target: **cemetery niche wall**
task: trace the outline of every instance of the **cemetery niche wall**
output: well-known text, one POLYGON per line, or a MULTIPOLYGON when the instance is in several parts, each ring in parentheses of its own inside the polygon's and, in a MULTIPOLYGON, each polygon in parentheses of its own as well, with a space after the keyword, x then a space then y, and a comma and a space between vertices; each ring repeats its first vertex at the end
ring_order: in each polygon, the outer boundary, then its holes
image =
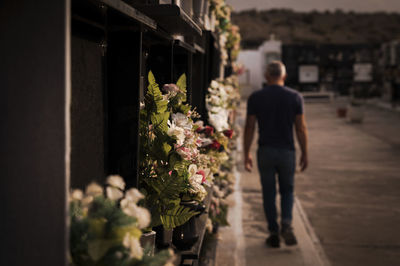
POLYGON ((206 0, 165 1, 149 0, 71 0, 34 2, 5 0, 1 8, 0 25, 5 41, 0 43, 5 52, 1 66, 2 88, 5 92, 3 119, 6 123, 4 148, 9 156, 1 160, 5 172, 3 180, 7 180, 2 187, 6 212, 4 241, 9 244, 0 257, 1 265, 162 265, 169 264, 194 265, 198 262, 206 230, 213 232, 220 226, 227 225, 227 206, 224 200, 232 191, 234 179, 232 173, 236 134, 234 120, 235 109, 238 105, 239 93, 235 75, 235 59, 239 48, 240 36, 237 28, 230 21, 230 8, 224 1, 206 0))
MULTIPOLYGON (((234 110, 238 102, 238 87, 235 76, 235 61, 240 41, 239 29, 230 23, 230 8, 222 1, 169 1, 71 0, 71 185, 70 206, 74 213, 71 217, 71 251, 73 263, 77 265, 88 263, 74 247, 79 244, 96 242, 100 248, 102 242, 112 239, 121 246, 103 247, 95 252, 88 249, 90 263, 99 263, 113 255, 116 247, 121 247, 128 266, 157 260, 162 266, 168 259, 177 265, 194 265, 198 262, 206 229, 226 225, 227 206, 216 202, 232 193, 233 178, 231 174, 233 156, 231 152, 234 140, 234 110), (118 213, 130 229, 118 236, 105 230, 100 236, 82 240, 75 232, 82 221, 90 222, 100 214, 93 211, 113 205, 113 212, 118 213), (179 161, 179 167, 171 168, 169 174, 175 178, 182 176, 182 188, 172 191, 179 184, 168 183, 168 174, 162 178, 162 160, 151 158, 152 168, 141 168, 143 162, 143 144, 166 138, 167 131, 159 132, 162 127, 168 128, 169 137, 163 145, 168 148, 164 158, 168 163, 179 161), (196 150, 203 160, 214 162, 201 166, 198 157, 188 160, 182 153, 184 145, 176 141, 176 136, 169 133, 176 118, 183 114, 192 122, 190 132, 198 138, 196 150), (150 113, 149 104, 162 105, 168 103, 165 109, 157 109, 158 114, 148 121, 150 133, 148 140, 141 133, 143 106, 150 113), (194 186, 205 192, 204 196, 194 196, 194 186), (134 242, 138 240, 145 249, 134 250, 134 242), (150 174, 159 179, 157 184, 147 180, 150 174), (165 88, 177 88, 177 94, 172 95, 165 88), (215 106, 209 102, 211 96, 219 103, 215 106), (175 250, 175 255, 171 256, 165 249, 175 250), (216 120, 217 109, 224 114, 216 120), (149 171, 145 178, 139 171, 149 171), (173 103, 176 97, 182 102, 173 103), (158 120, 163 111, 163 120, 158 120), (191 173, 196 165, 198 170, 191 173)), ((119 222, 111 222, 107 212, 102 212, 106 227, 121 231, 119 222)))

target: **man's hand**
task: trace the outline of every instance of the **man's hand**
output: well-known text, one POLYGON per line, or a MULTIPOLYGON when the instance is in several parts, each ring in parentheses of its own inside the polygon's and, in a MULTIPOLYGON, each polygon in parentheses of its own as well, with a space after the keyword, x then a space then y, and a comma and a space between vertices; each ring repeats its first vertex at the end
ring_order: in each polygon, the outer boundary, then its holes
POLYGON ((301 150, 302 154, 301 153, 300 163, 301 171, 303 172, 308 166, 308 158, 307 154, 308 146, 308 134, 304 114, 301 114, 296 116, 295 121, 295 126, 297 138, 300 145, 301 150))
POLYGON ((249 154, 245 156, 245 168, 248 172, 252 172, 253 163, 252 160, 252 156, 249 154))
POLYGON ((306 154, 302 154, 300 160, 300 165, 302 173, 304 170, 305 172, 305 170, 308 166, 308 156, 306 154))

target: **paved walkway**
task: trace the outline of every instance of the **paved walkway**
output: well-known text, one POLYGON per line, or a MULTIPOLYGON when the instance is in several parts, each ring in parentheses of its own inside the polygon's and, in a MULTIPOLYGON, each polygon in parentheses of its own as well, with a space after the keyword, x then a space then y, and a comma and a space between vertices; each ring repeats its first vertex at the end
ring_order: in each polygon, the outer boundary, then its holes
MULTIPOLYGON (((306 105, 306 111, 310 136, 310 168, 304 173, 296 175, 296 190, 297 198, 294 210, 294 227, 300 244, 296 247, 286 247, 276 250, 265 247, 264 242, 267 235, 266 225, 262 207, 260 184, 256 169, 253 173, 244 172, 243 165, 242 151, 238 152, 237 191, 230 198, 232 206, 229 217, 232 226, 221 230, 217 251, 216 265, 277 265, 282 266, 311 265, 365 266, 374 265, 400 265, 400 113, 370 106, 366 107, 365 120, 363 124, 352 124, 336 117, 335 103, 311 103, 306 105)), ((239 125, 244 126, 244 103, 239 114, 239 125)))
MULTIPOLYGON (((300 202, 297 199, 294 209, 294 219, 293 223, 294 229, 298 238, 299 244, 294 247, 287 247, 282 243, 281 249, 273 249, 265 247, 265 240, 268 235, 266 223, 262 207, 262 198, 258 173, 256 164, 252 173, 246 172, 243 167, 242 151, 241 142, 238 146, 236 178, 237 176, 236 191, 230 198, 231 206, 229 216, 230 227, 222 228, 219 233, 220 239, 217 248, 217 256, 215 265, 222 266, 241 265, 296 266, 320 266, 329 265, 324 253, 303 209, 300 202)), ((245 105, 244 103, 239 111, 238 121, 240 126, 244 126, 245 105)), ((256 145, 253 145, 253 158, 256 158, 255 153, 256 145)))
POLYGON ((306 108, 310 133, 310 168, 306 173, 297 176, 296 187, 298 196, 325 251, 327 256, 333 265, 347 266, 392 265, 400 265, 400 113, 369 106, 366 107, 365 120, 363 124, 352 124, 336 117, 334 104, 308 104, 306 108))

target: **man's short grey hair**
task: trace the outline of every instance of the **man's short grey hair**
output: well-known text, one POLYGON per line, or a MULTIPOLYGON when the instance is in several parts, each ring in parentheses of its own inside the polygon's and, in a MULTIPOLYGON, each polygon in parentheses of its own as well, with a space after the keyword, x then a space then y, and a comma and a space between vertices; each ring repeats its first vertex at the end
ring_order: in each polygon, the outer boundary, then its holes
POLYGON ((280 61, 273 61, 269 63, 266 68, 266 75, 271 77, 274 78, 280 78, 285 76, 286 74, 286 68, 284 64, 280 61))

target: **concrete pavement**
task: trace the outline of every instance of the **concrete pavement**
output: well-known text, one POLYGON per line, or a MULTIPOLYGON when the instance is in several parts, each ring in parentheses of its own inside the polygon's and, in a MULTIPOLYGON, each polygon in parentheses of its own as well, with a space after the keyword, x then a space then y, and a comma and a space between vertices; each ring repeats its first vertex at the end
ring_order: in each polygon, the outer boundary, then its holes
MULTIPOLYGON (((261 189, 256 169, 253 173, 248 173, 243 170, 243 162, 240 150, 238 154, 237 180, 237 191, 230 198, 232 206, 229 217, 232 226, 221 230, 217 250, 216 265, 291 265, 336 265, 345 266, 400 265, 400 113, 366 106, 364 124, 352 124, 343 119, 336 118, 335 103, 311 103, 306 105, 306 112, 310 136, 310 166, 307 172, 296 175, 296 190, 297 198, 294 210, 294 227, 300 244, 296 247, 283 247, 277 250, 266 248, 264 242, 267 235, 266 223, 262 209, 261 189)), ((244 126, 244 103, 239 114, 239 125, 244 126)))
POLYGON ((334 104, 307 104, 306 113, 309 126, 310 144, 310 167, 306 173, 298 175, 296 181, 296 188, 297 194, 326 253, 332 265, 366 266, 373 265, 400 265, 400 114, 372 107, 366 107, 364 124, 352 124, 336 117, 334 104))

